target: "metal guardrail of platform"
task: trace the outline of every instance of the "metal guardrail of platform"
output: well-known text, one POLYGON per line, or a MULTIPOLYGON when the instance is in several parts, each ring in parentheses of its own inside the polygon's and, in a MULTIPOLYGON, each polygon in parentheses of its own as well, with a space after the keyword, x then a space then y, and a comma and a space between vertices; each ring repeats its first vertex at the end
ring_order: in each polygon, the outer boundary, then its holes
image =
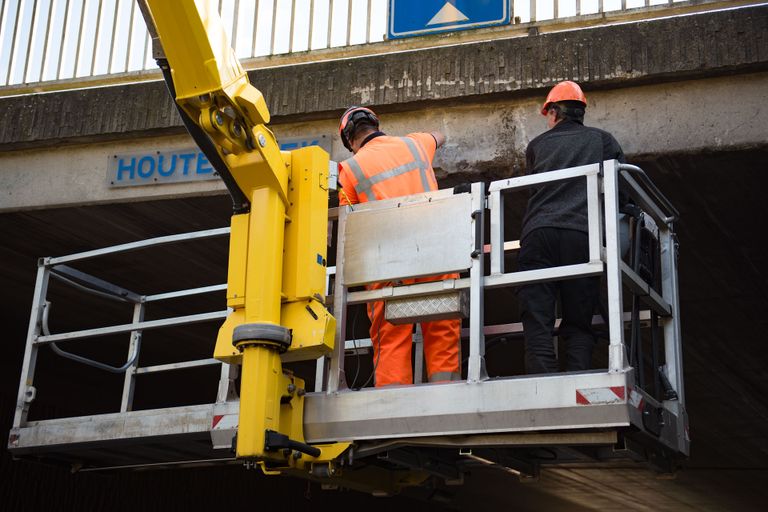
MULTIPOLYGON (((678 212, 639 168, 611 161, 493 182, 486 191, 483 183, 473 183, 471 192, 455 193, 450 189, 332 210, 329 217, 337 229, 336 266, 328 269, 338 341, 334 353, 317 360, 314 392, 306 393, 305 432, 307 442, 400 440, 446 436, 489 435, 528 432, 584 432, 591 429, 635 428, 658 446, 687 455, 688 448, 677 277, 677 245, 674 227, 678 212), (600 274, 606 278, 607 366, 590 371, 539 375, 504 374, 490 379, 486 368, 488 336, 520 332, 520 324, 486 325, 483 293, 487 290, 600 274), (363 347, 347 329, 348 307, 373 301, 406 298, 423 299, 446 292, 469 292, 467 366, 461 381, 425 385, 354 388, 345 371, 345 358, 363 347), (583 180, 586 184, 590 260, 580 264, 525 271, 505 267, 505 254, 519 250, 519 242, 505 238, 503 197, 554 183, 583 180), (631 259, 622 255, 619 189, 626 194, 656 228, 653 250, 659 267, 649 279, 631 259), (362 284, 450 271, 462 273, 457 279, 363 290, 362 284), (378 256, 365 253, 366 246, 391 248, 378 256), (443 242, 430 243, 428 230, 443 242), (388 261, 385 253, 405 255, 388 261), (425 218, 434 219, 419 230, 425 218)), ((155 238, 61 257, 40 259, 9 450, 18 454, 55 452, 67 459, 69 453, 124 442, 139 446, 150 438, 187 438, 202 450, 194 452, 193 462, 218 460, 229 448, 238 425, 236 367, 206 359, 151 366, 137 364, 143 331, 224 319, 226 309, 145 321, 146 306, 169 299, 223 291, 224 284, 146 294, 121 287, 76 269, 84 261, 171 244, 228 235, 228 227, 206 231, 155 238), (49 347, 60 356, 110 372, 125 373, 120 410, 109 414, 30 421, 26 418, 35 398, 35 363, 39 351, 49 347), (134 380, 144 374, 194 368, 203 365, 221 365, 216 403, 151 410, 132 410, 134 380), (134 308, 131 323, 51 334, 48 324, 50 278, 134 308), (64 350, 56 343, 74 348, 78 340, 112 335, 131 336, 124 365, 112 367, 64 350)), ((115 462, 100 456, 94 467, 112 467, 115 462)), ((148 465, 151 457, 134 463, 148 465)))

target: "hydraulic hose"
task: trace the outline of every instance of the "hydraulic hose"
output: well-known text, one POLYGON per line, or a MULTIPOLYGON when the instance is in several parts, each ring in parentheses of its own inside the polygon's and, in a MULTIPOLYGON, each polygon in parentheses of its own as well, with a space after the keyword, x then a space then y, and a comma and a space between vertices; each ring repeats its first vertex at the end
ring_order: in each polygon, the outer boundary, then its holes
MULTIPOLYGON (((233 202, 233 214, 246 213, 250 211, 249 201, 230 172, 228 167, 219 154, 209 137, 187 114, 174 100, 178 112, 187 130, 223 181, 228 190, 233 202)), ((172 98, 176 98, 175 87, 170 67, 167 60, 163 58, 158 58, 157 63, 163 74, 167 88, 172 98)))

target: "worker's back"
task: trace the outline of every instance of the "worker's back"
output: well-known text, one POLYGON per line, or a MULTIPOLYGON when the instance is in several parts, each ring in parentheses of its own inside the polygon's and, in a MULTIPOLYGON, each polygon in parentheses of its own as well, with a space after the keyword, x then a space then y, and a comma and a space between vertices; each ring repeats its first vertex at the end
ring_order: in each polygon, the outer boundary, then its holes
MULTIPOLYGON (((624 163, 624 155, 617 141, 606 131, 591 127, 586 127, 580 122, 565 120, 532 140, 526 151, 527 170, 528 174, 533 174, 601 162, 605 160, 616 159, 624 163)), ((536 228, 551 227, 587 232, 587 198, 585 181, 581 179, 544 185, 536 188, 528 203, 523 223, 521 239, 536 228)))
POLYGON ((413 133, 403 137, 377 135, 366 143, 356 155, 345 161, 340 163, 340 181, 344 191, 340 196, 340 204, 346 204, 364 202, 408 195, 438 189, 431 163, 436 149, 436 142, 433 136, 427 133, 413 133))

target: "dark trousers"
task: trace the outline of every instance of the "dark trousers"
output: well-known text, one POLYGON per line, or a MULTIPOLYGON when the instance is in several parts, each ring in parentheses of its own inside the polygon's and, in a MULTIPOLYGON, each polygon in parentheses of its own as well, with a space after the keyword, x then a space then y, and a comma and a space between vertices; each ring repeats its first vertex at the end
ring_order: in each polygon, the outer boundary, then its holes
MULTIPOLYGON (((593 313, 598 300, 599 288, 599 277, 582 278, 525 285, 520 288, 518 294, 521 306, 526 352, 526 368, 528 373, 551 373, 559 370, 553 343, 553 333, 556 316, 556 302, 559 291, 562 314, 560 333, 566 343, 566 371, 589 370, 595 339, 591 326, 593 313)), ((530 270, 588 262, 588 235, 575 230, 544 227, 531 231, 522 242, 517 270, 530 270)))

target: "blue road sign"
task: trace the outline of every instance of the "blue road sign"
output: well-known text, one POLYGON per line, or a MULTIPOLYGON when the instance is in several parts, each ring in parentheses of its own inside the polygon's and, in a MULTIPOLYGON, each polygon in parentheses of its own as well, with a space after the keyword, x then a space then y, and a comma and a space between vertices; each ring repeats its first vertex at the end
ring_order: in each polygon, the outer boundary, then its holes
POLYGON ((509 0, 389 0, 389 15, 388 38, 402 38, 441 32, 471 29, 509 23, 510 19, 509 0))
MULTIPOLYGON (((107 183, 110 188, 125 187, 204 180, 213 180, 219 177, 206 157, 197 147, 188 149, 158 150, 151 150, 139 153, 113 155, 108 159, 107 178, 107 183)), ((281 150, 293 150, 315 145, 319 146, 330 153, 331 149, 331 141, 329 136, 324 134, 304 137, 283 138, 279 140, 281 150)))

